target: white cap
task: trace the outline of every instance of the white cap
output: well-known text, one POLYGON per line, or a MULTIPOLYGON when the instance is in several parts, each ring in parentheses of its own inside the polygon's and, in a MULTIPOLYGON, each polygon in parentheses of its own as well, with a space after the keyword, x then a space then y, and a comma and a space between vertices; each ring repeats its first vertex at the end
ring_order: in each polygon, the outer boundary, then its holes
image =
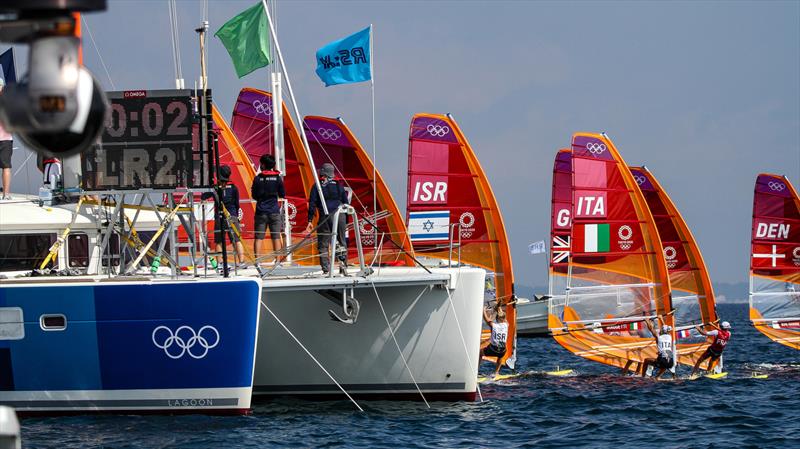
POLYGON ((731 327, 730 323, 726 321, 722 321, 720 325, 721 328, 726 330, 731 328, 731 327))
POLYGON ((662 332, 670 332, 672 329, 672 327, 668 325, 664 325, 662 328, 662 332))

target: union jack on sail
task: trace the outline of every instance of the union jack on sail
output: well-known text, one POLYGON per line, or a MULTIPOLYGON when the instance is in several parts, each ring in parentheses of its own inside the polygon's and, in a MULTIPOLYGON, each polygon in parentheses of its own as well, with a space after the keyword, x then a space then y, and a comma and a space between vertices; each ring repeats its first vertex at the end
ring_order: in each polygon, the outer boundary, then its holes
POLYGON ((553 263, 561 263, 565 262, 569 255, 570 245, 570 236, 555 236, 554 234, 553 239, 552 251, 553 253, 553 263))

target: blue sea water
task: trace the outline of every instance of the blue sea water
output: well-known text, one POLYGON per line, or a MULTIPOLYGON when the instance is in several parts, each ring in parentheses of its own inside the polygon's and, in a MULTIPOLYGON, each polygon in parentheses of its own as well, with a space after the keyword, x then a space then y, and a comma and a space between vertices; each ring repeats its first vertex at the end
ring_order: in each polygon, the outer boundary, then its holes
POLYGON ((749 326, 745 304, 719 305, 719 314, 734 324, 734 336, 725 352, 728 379, 666 382, 619 376, 617 371, 573 356, 550 339, 524 339, 519 343, 519 368, 525 375, 512 380, 482 385, 483 403, 431 403, 431 410, 421 402, 360 402, 366 412, 358 412, 348 401, 314 402, 286 399, 257 404, 252 415, 236 417, 178 416, 84 416, 61 418, 32 418, 23 420, 23 446, 33 448, 57 447, 148 448, 263 448, 274 447, 419 448, 484 447, 543 448, 604 447, 627 448, 800 447, 800 352, 772 342, 749 326), (576 376, 560 378, 543 376, 540 372, 558 367, 576 369, 576 376), (759 380, 750 378, 753 372, 769 374, 769 379, 759 380))

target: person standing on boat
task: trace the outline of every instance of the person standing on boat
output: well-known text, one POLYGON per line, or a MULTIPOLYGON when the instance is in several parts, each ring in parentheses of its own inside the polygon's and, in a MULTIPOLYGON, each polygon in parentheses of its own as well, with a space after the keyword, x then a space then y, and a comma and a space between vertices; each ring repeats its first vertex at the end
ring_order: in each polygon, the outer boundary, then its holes
POLYGON ((491 331, 489 342, 481 348, 481 357, 496 357, 497 360, 493 376, 497 376, 502 366, 502 360, 506 352, 506 344, 508 336, 509 328, 504 309, 498 304, 495 308, 496 312, 493 321, 490 315, 490 309, 484 307, 483 316, 484 320, 491 331))
MULTIPOLYGON (((275 161, 273 157, 265 154, 261 156, 260 161, 261 172, 254 178, 251 190, 253 199, 257 200, 256 213, 254 220, 255 235, 254 246, 254 253, 258 263, 263 245, 263 241, 267 228, 269 229, 273 251, 277 253, 282 248, 281 235, 283 222, 278 200, 285 197, 285 188, 279 172, 275 170, 275 161)), ((275 262, 279 262, 279 258, 276 253, 275 262)))
POLYGON ((43 184, 46 188, 53 189, 57 188, 62 175, 61 163, 59 159, 51 155, 45 155, 40 152, 37 156, 37 166, 43 174, 43 184))
MULTIPOLYGON (((1 125, 0 127, 0 170, 2 173, 2 200, 8 200, 12 199, 10 193, 10 187, 12 174, 11 170, 12 166, 11 164, 13 148, 13 136, 5 130, 1 125)), ((5 81, 0 77, 0 94, 5 86, 5 81)))
MULTIPOLYGON (((319 211, 319 217, 317 229, 317 238, 321 269, 326 274, 330 272, 330 260, 329 251, 333 228, 333 216, 340 205, 349 203, 346 189, 342 183, 334 179, 334 166, 330 163, 324 163, 319 171, 320 185, 325 201, 329 215, 325 215, 317 186, 312 187, 308 205, 308 224, 305 231, 309 235, 313 229, 313 221, 317 211, 319 211)), ((346 274, 347 253, 346 234, 347 216, 343 213, 339 215, 337 227, 337 258, 342 264, 341 273, 346 274)))
MULTIPOLYGON (((671 332, 673 327, 665 324, 659 329, 655 328, 649 320, 644 320, 648 328, 656 340, 657 348, 657 358, 654 359, 650 358, 645 358, 642 368, 642 377, 646 376, 649 365, 654 366, 659 370, 654 378, 659 379, 667 369, 672 370, 675 364, 674 353, 674 344, 671 332)), ((677 378, 676 372, 672 371, 673 378, 677 378)))
MULTIPOLYGON (((245 264, 244 253, 244 248, 238 234, 240 234, 241 227, 239 221, 239 193, 237 187, 229 182, 231 174, 231 168, 226 165, 219 166, 219 183, 222 190, 222 197, 220 201, 229 215, 228 236, 230 242, 235 245, 238 256, 238 264, 245 264)), ((222 260, 221 251, 225 240, 221 230, 215 229, 214 234, 216 257, 220 267, 222 260)), ((213 193, 207 192, 202 194, 201 198, 204 200, 213 198, 213 193)))
POLYGON ((714 365, 720 358, 722 353, 729 341, 731 336, 731 326, 729 322, 723 321, 718 328, 714 323, 710 324, 716 329, 709 331, 705 331, 700 324, 695 327, 701 335, 713 337, 713 342, 700 357, 695 364, 690 377, 695 376, 701 364, 704 360, 708 359, 708 363, 706 371, 710 371, 714 365))

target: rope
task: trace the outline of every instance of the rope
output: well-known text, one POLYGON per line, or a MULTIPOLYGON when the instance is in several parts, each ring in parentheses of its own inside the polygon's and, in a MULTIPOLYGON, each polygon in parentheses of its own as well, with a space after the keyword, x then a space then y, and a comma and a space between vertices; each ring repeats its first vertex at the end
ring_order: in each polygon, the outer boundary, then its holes
POLYGON ((362 408, 340 384, 311 353, 275 314, 264 302, 262 299, 260 303, 279 324, 294 340, 306 353, 335 384, 357 408, 359 411, 364 412, 362 408))
MULTIPOLYGON (((464 335, 457 314, 455 306, 451 296, 449 288, 445 287, 448 297, 449 302, 453 311, 455 320, 458 328, 464 350, 467 357, 467 360, 471 368, 472 363, 470 353, 467 347, 464 335)), ((480 402, 483 403, 484 402, 480 388, 480 384, 476 382, 476 387, 480 402)), ((457 288, 460 281, 460 266, 459 268, 459 274, 456 286, 457 288)))
MULTIPOLYGON (((431 408, 428 402, 420 388, 412 373, 405 357, 398 343, 393 329, 390 323, 375 285, 370 277, 370 282, 383 315, 395 345, 403 361, 404 365, 410 376, 416 388, 428 409, 431 408)), ((424 289, 418 297, 418 298, 424 293, 424 289)))

